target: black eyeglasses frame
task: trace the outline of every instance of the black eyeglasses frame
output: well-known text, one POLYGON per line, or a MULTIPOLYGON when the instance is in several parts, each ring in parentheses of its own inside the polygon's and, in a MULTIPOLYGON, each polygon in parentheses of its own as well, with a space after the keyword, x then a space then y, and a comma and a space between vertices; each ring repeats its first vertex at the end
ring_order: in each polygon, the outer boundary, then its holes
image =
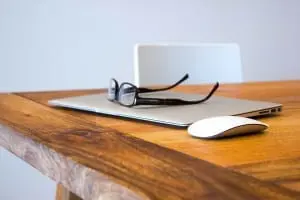
MULTIPOLYGON (((189 78, 189 75, 187 74, 185 74, 180 80, 173 84, 169 86, 161 88, 153 88, 137 87, 130 83, 129 84, 133 85, 138 92, 140 93, 157 92, 162 91, 169 90, 177 86, 189 78)), ((113 81, 115 85, 114 98, 108 98, 108 100, 113 101, 118 101, 119 91, 122 84, 119 87, 119 84, 117 80, 113 78, 111 78, 110 81, 111 82, 113 81)), ((109 88, 110 91, 113 88, 109 88)), ((112 84, 109 85, 109 86, 110 87, 112 84)), ((126 88, 129 89, 130 91, 130 88, 126 88)), ((128 83, 127 81, 126 83, 128 83)), ((128 92, 130 92, 129 90, 128 92)))
MULTIPOLYGON (((140 93, 139 88, 132 84, 132 83, 125 82, 121 84, 119 88, 121 90, 125 85, 129 85, 131 90, 134 90, 129 92, 134 92, 134 100, 131 105, 124 104, 120 101, 117 101, 120 105, 128 107, 131 107, 139 105, 173 105, 171 106, 180 105, 189 105, 202 103, 208 100, 215 92, 218 88, 219 87, 219 83, 217 81, 216 83, 208 94, 203 98, 199 100, 197 100, 189 101, 180 99, 172 98, 165 98, 167 99, 159 98, 152 98, 140 97, 139 94, 140 93)), ((118 99, 120 99, 119 94, 121 93, 118 93, 118 99)))

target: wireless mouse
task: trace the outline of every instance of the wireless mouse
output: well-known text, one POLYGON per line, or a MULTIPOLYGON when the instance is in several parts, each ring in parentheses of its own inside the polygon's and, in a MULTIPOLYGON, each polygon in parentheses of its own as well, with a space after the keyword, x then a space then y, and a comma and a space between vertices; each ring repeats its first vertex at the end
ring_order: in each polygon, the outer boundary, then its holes
POLYGON ((192 124, 188 127, 188 133, 193 136, 195 137, 204 138, 217 138, 230 136, 237 135, 247 134, 262 131, 268 128, 268 125, 259 121, 252 119, 243 117, 233 116, 220 116, 216 117, 213 117, 200 120, 192 124))

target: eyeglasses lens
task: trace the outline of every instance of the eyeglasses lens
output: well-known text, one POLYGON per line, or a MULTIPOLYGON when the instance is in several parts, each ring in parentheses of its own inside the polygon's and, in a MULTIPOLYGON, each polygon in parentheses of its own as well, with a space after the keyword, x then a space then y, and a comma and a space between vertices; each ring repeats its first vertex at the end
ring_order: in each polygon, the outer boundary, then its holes
POLYGON ((108 97, 106 97, 110 100, 115 100, 116 98, 117 88, 117 84, 115 80, 113 79, 111 79, 109 83, 108 92, 108 97))
POLYGON ((129 84, 122 84, 120 88, 119 93, 118 99, 119 103, 123 104, 121 105, 129 106, 133 105, 135 100, 136 88, 129 84))

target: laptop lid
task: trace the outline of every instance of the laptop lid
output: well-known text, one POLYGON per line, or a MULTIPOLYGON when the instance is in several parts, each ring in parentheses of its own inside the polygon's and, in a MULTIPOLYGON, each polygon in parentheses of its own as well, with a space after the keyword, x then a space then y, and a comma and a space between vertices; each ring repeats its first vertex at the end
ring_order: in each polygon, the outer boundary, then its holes
MULTIPOLYGON (((281 104, 267 102, 246 100, 216 96, 210 97, 212 98, 203 103, 191 105, 169 106, 139 106, 128 108, 107 100, 107 96, 106 92, 101 94, 97 94, 50 100, 49 103, 50 105, 63 107, 92 112, 114 116, 140 120, 181 127, 186 127, 195 122, 201 119, 216 116, 230 115, 250 117, 277 113, 281 111, 281 104)), ((145 93, 140 96, 146 97, 169 98, 178 98, 188 100, 195 100, 203 98, 202 95, 171 92, 167 92, 145 93)))

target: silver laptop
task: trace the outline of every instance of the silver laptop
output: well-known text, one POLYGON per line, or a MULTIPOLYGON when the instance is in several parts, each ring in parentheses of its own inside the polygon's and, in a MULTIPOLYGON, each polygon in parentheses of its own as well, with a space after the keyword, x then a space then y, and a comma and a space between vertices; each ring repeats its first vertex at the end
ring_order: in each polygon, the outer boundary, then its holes
MULTIPOLYGON (((195 122, 201 119, 216 116, 231 115, 249 117, 274 114, 281 112, 282 106, 281 104, 267 102, 247 100, 238 99, 215 96, 211 97, 208 101, 199 104, 178 106, 139 106, 128 108, 107 100, 107 96, 106 92, 101 94, 96 94, 83 96, 71 97, 60 99, 50 100, 49 104, 53 106, 57 106, 98 113, 108 115, 152 122, 168 125, 172 125, 180 127, 186 127, 195 122)), ((188 100, 197 100, 203 98, 203 96, 195 94, 189 94, 170 92, 165 92, 145 93, 140 95, 144 97, 171 98, 178 98, 188 100)))

